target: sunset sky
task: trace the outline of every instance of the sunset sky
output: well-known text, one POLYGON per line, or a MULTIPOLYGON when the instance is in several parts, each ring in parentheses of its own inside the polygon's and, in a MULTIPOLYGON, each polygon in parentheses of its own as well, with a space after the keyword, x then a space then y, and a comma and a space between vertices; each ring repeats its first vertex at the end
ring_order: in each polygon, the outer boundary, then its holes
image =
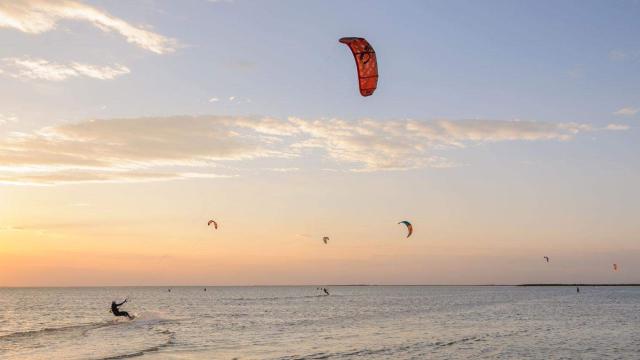
POLYGON ((204 1, 96 1, 0 0, 0 286, 343 284, 497 284, 532 282, 640 282, 640 1, 204 1), (338 39, 344 36, 365 36, 377 51, 380 79, 374 96, 359 96, 353 56, 338 39), (408 240, 400 220, 411 220, 416 231, 408 240), (218 231, 206 226, 212 217, 220 223, 218 231))

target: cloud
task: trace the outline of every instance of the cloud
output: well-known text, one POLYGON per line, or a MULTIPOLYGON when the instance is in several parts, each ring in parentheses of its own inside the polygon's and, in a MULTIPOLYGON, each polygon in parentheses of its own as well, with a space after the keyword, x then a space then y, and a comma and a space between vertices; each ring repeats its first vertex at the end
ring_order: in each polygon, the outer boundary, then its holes
POLYGON ((293 146, 323 149, 332 158, 340 162, 353 163, 360 166, 351 169, 357 171, 400 170, 427 167, 451 167, 457 165, 443 157, 434 155, 433 150, 449 148, 464 148, 471 144, 511 141, 570 140, 576 133, 593 130, 589 125, 572 123, 551 123, 527 121, 481 120, 439 120, 433 121, 401 120, 379 121, 367 119, 355 121, 347 121, 338 119, 309 121, 294 118, 290 120, 297 125, 301 132, 310 135, 308 139, 293 146))
POLYGON ((21 231, 22 229, 20 227, 8 226, 0 226, 0 232, 18 231, 21 231))
POLYGON ((90 207, 93 205, 89 203, 77 202, 79 203, 73 203, 69 204, 69 206, 76 207, 90 207))
POLYGON ((175 40, 137 26, 132 25, 123 20, 89 5, 70 0, 14 0, 0 2, 0 27, 10 28, 31 34, 38 34, 50 31, 56 28, 57 23, 62 20, 86 21, 105 32, 114 31, 123 36, 128 42, 158 54, 162 54, 175 51, 177 44, 175 40))
POLYGON ((102 170, 84 171, 70 171, 50 171, 7 174, 0 174, 0 184, 17 185, 51 185, 81 183, 129 183, 140 182, 163 181, 192 178, 227 178, 232 176, 226 175, 171 172, 131 171, 106 171, 102 170))
POLYGON ((2 125, 8 123, 14 123, 19 121, 19 118, 14 114, 6 114, 0 113, 0 125, 2 125))
POLYGON ((229 96, 223 99, 216 97, 212 97, 207 101, 211 103, 222 101, 226 101, 228 103, 238 104, 251 103, 251 99, 247 98, 240 98, 236 96, 229 96))
POLYGON ((52 62, 42 59, 36 59, 27 57, 21 58, 4 58, 1 60, 6 74, 16 78, 25 79, 32 79, 52 81, 62 81, 71 78, 79 77, 83 76, 103 80, 110 80, 123 75, 130 73, 130 71, 127 67, 117 64, 113 66, 99 66, 75 62, 67 64, 61 64, 52 62))
POLYGON ((618 131, 622 131, 630 129, 631 128, 627 125, 621 124, 617 124, 611 123, 613 124, 609 124, 604 128, 607 130, 618 131))
POLYGON ((567 74, 570 78, 575 79, 580 79, 584 77, 585 73, 585 67, 582 65, 576 65, 574 66, 568 70, 567 74))
POLYGON ((288 168, 268 168, 264 170, 266 170, 274 172, 279 172, 283 173, 292 172, 296 172, 300 170, 300 168, 295 167, 292 167, 288 168))
POLYGON ((622 61, 626 59, 627 58, 627 54, 623 51, 619 50, 613 50, 609 52, 609 59, 615 61, 622 61))
MULTIPOLYGON (((438 153, 444 150, 458 150, 482 144, 509 141, 568 141, 578 134, 601 130, 587 124, 492 120, 378 120, 366 119, 356 120, 328 119, 312 120, 297 118, 280 119, 268 117, 176 116, 118 119, 92 120, 44 128, 31 133, 12 133, 0 141, 0 182, 14 184, 52 184, 90 182, 125 182, 156 181, 204 177, 222 177, 235 176, 221 163, 250 161, 258 159, 291 159, 318 156, 340 169, 363 171, 402 170, 428 167, 445 168, 459 165, 438 153)), ((299 167, 286 166, 265 168, 272 171, 298 171, 299 167)), ((605 129, 624 130, 619 126, 612 124, 605 129)))
POLYGON ((12 133, 0 142, 0 181, 6 183, 49 184, 87 182, 129 182, 186 178, 231 176, 224 173, 210 173, 215 161, 236 161, 267 157, 273 158, 286 157, 286 149, 280 149, 272 145, 265 134, 249 129, 250 120, 219 117, 182 117, 96 120, 45 128, 33 133, 12 133))
POLYGON ((228 101, 235 104, 241 104, 250 103, 252 102, 251 99, 247 98, 240 98, 236 96, 230 96, 229 98, 228 96, 228 101))
POLYGON ((614 115, 623 116, 633 116, 640 112, 640 108, 629 107, 625 107, 613 112, 614 115))
POLYGON ((635 60, 639 58, 640 58, 640 51, 634 50, 628 51, 630 50, 623 50, 617 49, 609 52, 609 59, 612 61, 621 62, 629 60, 635 60))

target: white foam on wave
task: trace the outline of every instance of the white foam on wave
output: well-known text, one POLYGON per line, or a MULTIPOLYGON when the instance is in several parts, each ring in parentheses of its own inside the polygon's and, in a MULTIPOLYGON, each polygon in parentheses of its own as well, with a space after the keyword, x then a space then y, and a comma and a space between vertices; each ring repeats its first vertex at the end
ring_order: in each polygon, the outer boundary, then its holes
POLYGON ((173 320, 165 314, 159 311, 145 311, 140 313, 134 313, 135 318, 132 320, 136 323, 155 323, 173 320))

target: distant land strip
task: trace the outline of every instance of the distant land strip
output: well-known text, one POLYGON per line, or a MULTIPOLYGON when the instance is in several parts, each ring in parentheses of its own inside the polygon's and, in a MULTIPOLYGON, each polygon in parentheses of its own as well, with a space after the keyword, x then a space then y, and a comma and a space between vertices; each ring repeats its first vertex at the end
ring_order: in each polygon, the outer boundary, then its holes
POLYGON ((592 286, 592 287, 599 286, 623 286, 627 287, 632 286, 640 286, 640 284, 636 283, 623 284, 581 284, 583 283, 577 284, 559 284, 552 283, 548 284, 521 284, 516 286, 532 287, 536 287, 557 286, 585 286, 583 287, 592 286))

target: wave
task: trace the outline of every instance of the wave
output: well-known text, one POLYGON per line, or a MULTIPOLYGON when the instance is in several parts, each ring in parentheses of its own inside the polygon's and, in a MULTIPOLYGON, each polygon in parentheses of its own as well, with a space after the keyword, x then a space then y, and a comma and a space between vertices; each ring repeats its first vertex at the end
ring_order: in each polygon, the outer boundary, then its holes
MULTIPOLYGON (((314 298, 323 297, 327 297, 328 295, 323 294, 319 294, 317 295, 313 295, 295 296, 273 297, 248 298, 221 298, 220 300, 243 301, 251 301, 268 300, 295 299, 314 298)), ((335 297, 340 295, 331 295, 331 296, 335 297)))
POLYGON ((126 322, 115 320, 110 320, 108 321, 98 322, 92 323, 80 324, 58 327, 46 328, 35 330, 16 332, 0 336, 0 341, 5 340, 12 340, 18 338, 42 335, 43 334, 49 334, 67 331, 78 331, 82 330, 83 334, 88 331, 96 329, 120 324, 124 324, 126 322))
POLYGON ((56 327, 50 327, 41 329, 15 332, 0 336, 0 342, 9 341, 15 341, 20 339, 41 336, 45 336, 68 332, 76 332, 80 333, 85 337, 89 331, 115 326, 143 326, 168 323, 173 321, 173 319, 166 318, 159 313, 155 312, 144 312, 136 316, 135 320, 130 320, 118 318, 104 321, 56 327))
POLYGON ((339 352, 321 352, 303 355, 294 355, 279 357, 278 360, 318 360, 332 358, 345 358, 360 357, 383 356, 391 358, 407 352, 422 352, 428 349, 432 350, 468 343, 479 342, 484 341, 488 338, 497 338, 506 337, 523 334, 529 331, 526 330, 515 331, 500 333, 485 334, 477 336, 470 336, 448 341, 426 342, 418 342, 393 346, 377 348, 367 348, 347 350, 339 352))
POLYGON ((447 342, 439 342, 433 343, 433 346, 440 347, 446 347, 462 343, 475 341, 479 341, 483 339, 483 337, 482 337, 470 336, 472 337, 467 337, 447 342))
POLYGON ((364 349, 355 349, 350 351, 338 352, 322 352, 304 355, 294 355, 282 357, 278 358, 278 360, 318 360, 332 358, 346 358, 364 356, 370 356, 386 354, 390 356, 397 353, 402 350, 395 348, 390 348, 370 349, 366 348, 364 349))
POLYGON ((18 338, 57 333, 61 332, 80 331, 85 334, 89 331, 106 327, 113 326, 130 324, 133 325, 144 325, 168 323, 174 321, 174 319, 166 318, 161 312, 143 312, 139 314, 135 314, 135 320, 130 320, 117 318, 99 322, 79 324, 57 327, 53 327, 33 330, 14 332, 0 336, 0 341, 7 340, 12 340, 18 338))
POLYGON ((146 312, 136 313, 133 314, 135 317, 131 323, 134 324, 145 324, 164 323, 171 322, 176 319, 168 318, 164 313, 157 311, 144 311, 146 312))
POLYGON ((175 333, 167 331, 168 334, 170 335, 166 342, 158 345, 151 346, 147 348, 130 352, 128 353, 104 357, 97 360, 113 360, 131 358, 142 356, 148 353, 155 352, 173 345, 175 337, 175 333))
MULTIPOLYGON (((71 346, 76 346, 72 340, 80 336, 85 337, 90 332, 97 329, 105 329, 115 326, 120 326, 130 329, 137 334, 144 333, 148 330, 154 330, 154 334, 161 335, 154 340, 146 341, 146 344, 135 345, 130 349, 122 349, 114 348, 105 354, 99 355, 98 359, 104 360, 111 359, 123 359, 137 357, 169 347, 175 343, 175 333, 167 329, 161 330, 157 329, 155 325, 172 321, 154 313, 142 313, 139 320, 135 319, 131 321, 118 319, 107 321, 58 327, 46 328, 37 330, 17 332, 0 336, 0 354, 5 343, 10 348, 25 350, 24 346, 35 342, 40 348, 44 341, 69 350, 71 346), (39 337, 53 337, 46 340, 39 337), (60 341, 62 335, 65 340, 60 341)), ((94 341, 103 339, 99 333, 91 336, 94 341)), ((83 350, 75 349, 72 353, 81 354, 83 350)), ((83 358, 90 358, 89 352, 87 352, 83 358)), ((34 356, 35 359, 43 356, 34 356)))

